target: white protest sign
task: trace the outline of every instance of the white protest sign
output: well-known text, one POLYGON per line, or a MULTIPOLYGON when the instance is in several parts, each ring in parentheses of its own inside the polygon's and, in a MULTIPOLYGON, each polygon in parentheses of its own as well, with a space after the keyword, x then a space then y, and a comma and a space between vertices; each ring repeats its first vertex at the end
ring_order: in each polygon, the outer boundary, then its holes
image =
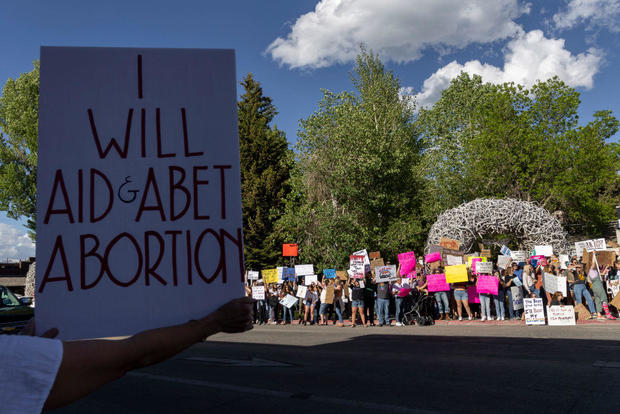
POLYGON ((505 269, 508 264, 511 263, 512 258, 508 255, 499 255, 497 260, 497 264, 498 268, 502 270, 505 269))
POLYGON ((295 265, 295 272, 296 276, 301 276, 310 275, 314 274, 313 264, 305 264, 301 265, 295 265))
POLYGON ((348 271, 350 278, 355 278, 360 279, 364 278, 365 274, 365 268, 363 256, 359 255, 350 255, 350 267, 348 271))
POLYGON ((511 252, 511 251, 507 246, 503 245, 501 246, 500 252, 501 254, 506 256, 510 256, 511 252))
POLYGON ((279 303, 284 306, 290 309, 291 308, 296 304, 298 300, 296 297, 289 294, 288 294, 282 299, 281 299, 279 303))
POLYGON ((544 289, 547 293, 553 294, 558 291, 562 292, 563 296, 565 297, 567 296, 567 292, 566 277, 562 276, 556 276, 550 273, 544 273, 543 278, 543 283, 544 289))
POLYGON ((539 245, 535 246, 535 254, 538 255, 549 257, 553 255, 553 249, 551 245, 539 245))
POLYGON ((478 274, 491 275, 493 271, 493 262, 477 262, 476 265, 476 271, 478 274))
POLYGON ((558 326, 575 325, 575 314, 573 306, 551 306, 547 307, 547 311, 548 325, 553 326, 558 326))
POLYGON ((252 289, 252 298, 258 300, 264 300, 265 298, 265 287, 263 286, 253 286, 252 289))
POLYGON ((61 339, 130 335, 142 330, 175 324, 203 317, 231 299, 243 296, 244 283, 235 59, 233 50, 87 48, 41 47, 37 212, 37 301, 36 324, 38 333, 57 326, 61 339))
POLYGON ((524 304, 524 313, 525 317, 526 325, 545 325, 545 318, 544 307, 543 302, 541 298, 526 298, 523 300, 524 304))
POLYGON ((370 262, 368 254, 366 249, 363 249, 356 252, 352 253, 352 255, 357 256, 364 256, 364 262, 363 262, 366 267, 366 265, 370 266, 370 262))
POLYGON ((518 286, 514 286, 510 288, 511 290, 512 297, 513 307, 514 310, 518 310, 523 309, 523 294, 522 287, 518 286))
POLYGON ((462 256, 446 255, 446 261, 448 266, 457 265, 463 264, 463 258, 462 256))
POLYGON ((523 262, 527 262, 529 258, 528 252, 524 251, 516 251, 512 250, 510 255, 512 259, 513 262, 517 262, 518 263, 523 262))
POLYGON ((304 277, 304 285, 308 286, 315 282, 315 285, 318 281, 317 280, 317 275, 307 275, 305 276, 304 277))
POLYGON ((591 252, 595 251, 604 250, 606 249, 606 242, 604 238, 600 238, 598 239, 594 239, 581 241, 575 243, 576 254, 580 257, 582 257, 584 247, 587 252, 591 252))
POLYGON ((567 269, 567 265, 566 263, 570 260, 568 255, 566 254, 560 254, 559 257, 560 266, 563 270, 567 269))
POLYGON ((586 247, 586 242, 584 241, 580 241, 582 242, 575 242, 575 252, 576 254, 580 259, 583 255, 583 251, 586 247))
POLYGON ((307 292, 307 287, 305 286, 299 285, 297 291, 296 296, 299 298, 305 299, 307 292))
POLYGON ((254 271, 250 270, 249 272, 248 270, 248 280, 258 280, 259 276, 259 272, 258 271, 254 271))
POLYGON ((613 298, 620 292, 620 280, 615 280, 611 281, 609 280, 605 283, 607 283, 607 290, 611 295, 612 299, 613 298))
POLYGON ((396 265, 391 265, 389 266, 380 266, 375 269, 375 279, 377 283, 393 281, 397 280, 398 276, 397 275, 397 269, 396 265))

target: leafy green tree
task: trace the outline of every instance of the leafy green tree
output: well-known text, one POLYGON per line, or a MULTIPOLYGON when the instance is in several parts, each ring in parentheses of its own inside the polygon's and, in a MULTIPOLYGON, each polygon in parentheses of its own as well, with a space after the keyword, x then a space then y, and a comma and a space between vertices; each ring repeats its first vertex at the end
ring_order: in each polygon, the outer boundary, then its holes
POLYGON ((378 57, 362 48, 350 77, 357 93, 345 92, 337 94, 325 90, 317 112, 301 121, 297 151, 297 162, 292 181, 292 190, 286 213, 280 222, 279 231, 299 242, 301 259, 319 266, 346 266, 350 252, 362 248, 379 249, 389 258, 404 249, 422 246, 424 233, 420 218, 420 191, 422 179, 418 172, 421 148, 413 124, 414 105, 399 96, 400 85, 393 73, 386 70, 378 57))
POLYGON ((21 74, 17 79, 8 79, 4 87, 0 102, 0 209, 7 212, 7 216, 14 219, 27 218, 27 226, 31 231, 31 235, 34 239, 36 207, 36 180, 38 133, 39 72, 39 61, 34 61, 34 69, 30 72, 21 74))
POLYGON ((264 96, 260 84, 249 73, 241 83, 245 91, 238 104, 243 220, 244 232, 246 267, 250 269, 259 269, 275 265, 281 256, 281 240, 272 236, 274 223, 282 213, 285 199, 289 190, 290 165, 292 158, 284 132, 269 126, 277 112, 271 98, 264 96))
POLYGON ((480 77, 461 73, 443 93, 439 101, 430 110, 422 110, 418 119, 418 126, 423 135, 428 149, 425 153, 424 162, 426 175, 430 180, 427 211, 435 214, 464 202, 480 197, 508 197, 537 202, 550 211, 562 211, 568 228, 595 234, 603 230, 606 222, 613 219, 613 207, 617 201, 618 173, 620 167, 618 143, 606 142, 618 131, 618 122, 609 111, 596 112, 594 121, 584 126, 578 126, 579 93, 556 78, 537 83, 529 89, 511 83, 500 85, 484 84, 480 77))

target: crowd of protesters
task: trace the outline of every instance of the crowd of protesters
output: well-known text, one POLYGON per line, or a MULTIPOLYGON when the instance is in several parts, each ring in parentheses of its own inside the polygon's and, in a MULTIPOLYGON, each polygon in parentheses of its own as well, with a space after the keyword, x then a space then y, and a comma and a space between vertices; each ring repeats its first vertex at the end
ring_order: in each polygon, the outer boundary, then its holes
MULTIPOLYGON (((498 279, 498 295, 478 293, 480 303, 472 303, 468 287, 476 285, 476 275, 469 271, 469 282, 450 283, 450 291, 428 293, 426 280, 428 274, 443 273, 444 269, 439 265, 431 271, 428 265, 423 265, 406 277, 399 277, 393 282, 376 283, 370 271, 363 279, 323 279, 308 286, 306 295, 289 308, 279 302, 288 295, 296 296, 298 281, 287 281, 265 285, 265 298, 256 301, 255 324, 287 325, 295 321, 302 325, 328 325, 345 326, 345 320, 350 321, 350 326, 383 326, 388 325, 403 326, 403 301, 411 294, 428 296, 432 301, 432 317, 437 320, 499 320, 523 320, 522 310, 514 308, 511 287, 521 286, 525 298, 541 298, 545 306, 582 304, 584 299, 592 319, 615 320, 618 310, 611 306, 612 293, 605 288, 605 281, 620 280, 620 260, 615 261, 614 266, 598 266, 595 262, 587 269, 577 256, 573 256, 563 267, 558 262, 534 266, 530 263, 510 263, 500 270, 495 264, 492 276, 498 279), (543 280, 545 274, 566 277, 566 297, 559 291, 545 292, 543 280), (326 294, 333 285, 333 297, 326 301, 326 294)), ((251 286, 263 285, 261 281, 249 281, 246 290, 248 297, 252 295, 251 286)))

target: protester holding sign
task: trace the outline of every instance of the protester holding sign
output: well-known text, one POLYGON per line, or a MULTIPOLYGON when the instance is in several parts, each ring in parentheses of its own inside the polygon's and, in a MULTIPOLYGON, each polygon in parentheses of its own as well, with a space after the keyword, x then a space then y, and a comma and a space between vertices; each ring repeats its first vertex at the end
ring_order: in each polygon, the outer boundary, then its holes
POLYGON ((528 298, 533 292, 536 297, 540 297, 540 289, 537 289, 535 285, 535 277, 534 270, 530 264, 526 264, 523 269, 523 287, 527 292, 528 298))
POLYGON ((314 283, 308 287, 305 299, 304 300, 304 318, 303 325, 307 325, 309 321, 311 325, 314 323, 314 310, 319 298, 314 283), (308 316, 310 316, 310 321, 308 320, 308 316))
POLYGON ((5 373, 0 396, 9 395, 12 398, 0 398, 0 413, 34 413, 46 409, 54 409, 75 401, 91 393, 106 384, 122 377, 129 371, 158 363, 219 332, 238 333, 252 329, 252 313, 253 299, 246 297, 230 301, 205 317, 177 325, 143 331, 123 340, 97 340, 61 341, 51 338, 58 334, 57 328, 50 332, 48 337, 15 336, 0 335, 0 372, 5 373))
POLYGON ((334 300, 333 304, 338 320, 337 326, 344 327, 343 318, 344 303, 343 300, 343 282, 339 280, 335 282, 334 291, 334 300))
MULTIPOLYGON (((595 315, 596 311, 591 295, 586 286, 586 280, 587 278, 583 270, 583 265, 578 263, 579 264, 571 265, 574 268, 569 271, 572 273, 573 285, 573 289, 574 297, 576 304, 582 304, 582 297, 585 297, 587 305, 591 314, 595 315)), ((595 316, 592 316, 593 320, 595 316)))
POLYGON ((390 325, 389 315, 390 295, 390 282, 382 282, 377 285, 377 306, 378 320, 379 326, 390 325))
MULTIPOLYGON (((588 276, 588 280, 592 285, 592 291, 594 294, 595 303, 597 312, 596 317, 602 320, 602 313, 604 310, 606 319, 617 319, 609 313, 608 300, 602 279, 608 272, 607 266, 601 267, 597 266, 597 261, 593 260, 588 276)), ((592 253, 596 256, 596 252, 592 253)))
POLYGON ((505 270, 501 280, 506 291, 508 300, 508 306, 510 319, 516 319, 520 318, 519 310, 514 309, 512 290, 511 288, 516 285, 514 280, 518 278, 512 273, 515 266, 511 266, 505 270))
POLYGON ((505 295, 504 286, 500 278, 499 269, 495 268, 492 276, 498 279, 498 290, 497 295, 493 296, 497 319, 502 321, 505 320, 505 295))
POLYGON ((463 306, 467 312, 468 318, 470 320, 472 320, 472 313, 469 306, 468 300, 467 283, 453 283, 454 289, 454 298, 457 304, 458 321, 463 321, 462 312, 463 306))
POLYGON ((360 287, 359 280, 355 279, 351 288, 352 294, 352 314, 351 318, 352 322, 352 327, 356 327, 356 316, 358 312, 362 321, 362 326, 366 328, 366 320, 364 312, 364 294, 365 288, 360 287))

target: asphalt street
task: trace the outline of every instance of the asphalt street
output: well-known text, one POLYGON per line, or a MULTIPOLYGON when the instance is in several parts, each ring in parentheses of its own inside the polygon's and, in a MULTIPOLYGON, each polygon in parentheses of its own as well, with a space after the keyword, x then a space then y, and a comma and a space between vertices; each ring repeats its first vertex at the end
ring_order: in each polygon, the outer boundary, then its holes
POLYGON ((260 326, 246 333, 234 335, 219 334, 166 362, 131 373, 82 400, 52 413, 221 413, 260 412, 293 414, 324 412, 352 413, 402 412, 413 413, 517 413, 537 412, 560 413, 620 413, 620 323, 603 323, 564 327, 509 325, 486 325, 474 322, 429 326, 350 328, 307 326, 260 326))

